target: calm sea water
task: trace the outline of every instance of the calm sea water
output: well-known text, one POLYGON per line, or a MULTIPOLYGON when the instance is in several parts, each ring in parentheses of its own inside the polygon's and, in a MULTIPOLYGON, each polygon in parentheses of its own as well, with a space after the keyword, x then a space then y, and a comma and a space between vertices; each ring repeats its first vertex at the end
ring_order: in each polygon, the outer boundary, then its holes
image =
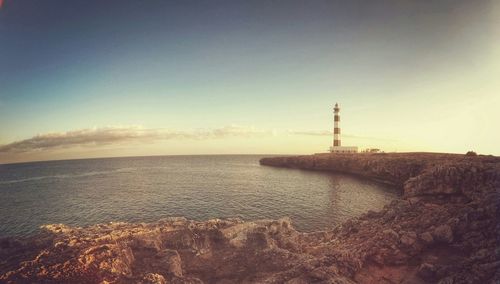
POLYGON ((260 166, 258 162, 262 156, 231 155, 227 156, 173 156, 118 158, 41 162, 20 164, 0 165, 0 236, 33 234, 43 224, 60 223, 82 226, 111 221, 149 222, 170 216, 183 216, 190 219, 203 220, 214 218, 239 217, 245 220, 276 218, 289 216, 297 229, 304 231, 325 229, 372 209, 378 209, 397 197, 397 190, 373 182, 344 175, 260 166))

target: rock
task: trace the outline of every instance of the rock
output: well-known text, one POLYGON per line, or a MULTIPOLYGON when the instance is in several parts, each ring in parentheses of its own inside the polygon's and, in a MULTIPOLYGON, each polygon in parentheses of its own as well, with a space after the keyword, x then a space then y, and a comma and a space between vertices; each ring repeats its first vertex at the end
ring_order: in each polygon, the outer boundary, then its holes
POLYGON ((425 232, 421 234, 420 233, 419 237, 425 244, 429 244, 428 245, 433 243, 434 241, 434 239, 431 233, 429 232, 425 232))
POLYGON ((435 281, 436 275, 436 269, 434 265, 428 263, 424 263, 420 265, 418 269, 418 276, 425 280, 430 281, 435 281))
POLYGON ((385 229, 387 230, 383 230, 383 234, 387 236, 388 238, 397 239, 395 240, 399 239, 399 234, 395 231, 391 229, 385 229))
POLYGON ((140 283, 145 284, 167 284, 167 282, 163 276, 159 274, 153 273, 149 273, 145 275, 143 279, 140 283))
POLYGON ((491 253, 488 249, 479 249, 472 257, 472 259, 477 260, 481 260, 485 259, 489 257, 491 253))
POLYGON ((161 270, 162 269, 171 274, 178 277, 182 277, 183 272, 182 274, 181 259, 179 254, 176 250, 166 249, 157 253, 156 256, 157 259, 156 262, 161 270))
POLYGON ((441 225, 437 227, 436 227, 432 233, 433 238, 437 241, 448 243, 451 243, 453 240, 453 232, 450 226, 448 225, 441 225))
POLYGON ((456 283, 453 279, 453 277, 447 276, 449 277, 445 277, 441 279, 436 283, 440 284, 451 284, 456 283))
POLYGON ((407 263, 408 259, 409 259, 409 255, 398 249, 395 249, 391 255, 385 259, 385 263, 393 265, 401 265, 407 263))
POLYGON ((417 236, 415 232, 409 232, 404 234, 403 234, 400 240, 402 244, 409 247, 414 245, 416 241, 417 236))
POLYGON ((417 204, 422 201, 422 197, 418 197, 419 196, 415 197, 409 197, 408 200, 412 205, 417 204))
POLYGON ((390 208, 392 209, 387 210, 384 215, 383 217, 386 222, 393 220, 397 215, 397 213, 395 209, 394 208, 390 208))

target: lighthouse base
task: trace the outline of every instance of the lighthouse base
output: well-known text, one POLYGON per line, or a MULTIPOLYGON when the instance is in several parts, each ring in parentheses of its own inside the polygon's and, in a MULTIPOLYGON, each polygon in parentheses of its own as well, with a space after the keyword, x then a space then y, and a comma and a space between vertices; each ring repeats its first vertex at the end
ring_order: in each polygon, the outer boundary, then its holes
POLYGON ((358 151, 358 147, 356 146, 332 146, 334 147, 330 147, 330 153, 347 154, 353 153, 357 153, 358 151))

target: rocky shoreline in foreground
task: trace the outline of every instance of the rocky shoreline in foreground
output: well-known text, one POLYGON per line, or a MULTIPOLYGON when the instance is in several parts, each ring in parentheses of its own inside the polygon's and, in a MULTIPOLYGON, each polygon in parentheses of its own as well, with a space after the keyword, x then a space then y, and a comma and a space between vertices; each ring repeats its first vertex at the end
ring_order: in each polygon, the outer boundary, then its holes
POLYGON ((380 210, 368 212, 328 231, 302 233, 295 230, 289 220, 264 220, 249 222, 233 219, 199 222, 178 218, 171 218, 145 224, 118 223, 102 224, 84 228, 75 228, 62 225, 47 225, 39 235, 26 239, 9 238, 0 240, 0 283, 296 283, 465 283, 500 283, 500 225, 498 221, 500 198, 500 157, 420 153, 403 153, 399 154, 367 154, 341 155, 321 154, 305 156, 263 158, 261 165, 347 173, 392 184, 402 189, 402 199, 394 201, 380 210))

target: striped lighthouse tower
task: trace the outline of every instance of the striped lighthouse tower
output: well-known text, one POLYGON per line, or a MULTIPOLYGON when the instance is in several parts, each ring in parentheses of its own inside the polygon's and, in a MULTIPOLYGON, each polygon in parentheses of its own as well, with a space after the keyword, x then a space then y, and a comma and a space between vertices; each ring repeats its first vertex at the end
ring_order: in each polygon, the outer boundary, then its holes
POLYGON ((340 124, 340 114, 339 116, 340 109, 338 105, 338 103, 336 103, 334 109, 334 137, 333 146, 335 147, 339 147, 341 146, 340 131, 339 122, 340 124))

